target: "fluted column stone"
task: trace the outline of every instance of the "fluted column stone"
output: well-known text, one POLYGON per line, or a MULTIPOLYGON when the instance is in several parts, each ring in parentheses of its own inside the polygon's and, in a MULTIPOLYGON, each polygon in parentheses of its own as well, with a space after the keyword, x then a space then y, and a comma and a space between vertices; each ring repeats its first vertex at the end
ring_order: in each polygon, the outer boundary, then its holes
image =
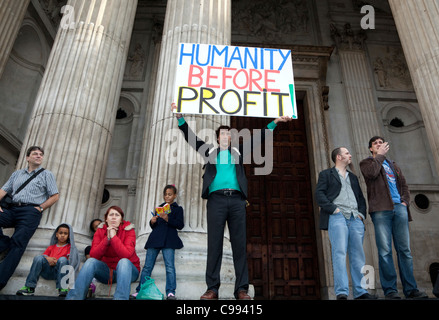
POLYGON ((67 5, 72 6, 69 12, 74 14, 74 22, 66 27, 60 27, 54 43, 40 89, 37 96, 34 111, 24 143, 25 147, 34 144, 43 146, 46 150, 47 156, 45 166, 55 174, 60 194, 60 199, 47 215, 43 216, 41 227, 55 227, 62 222, 69 222, 77 233, 88 233, 88 224, 98 211, 101 201, 108 153, 114 126, 127 54, 138 0, 121 1, 117 0, 104 1, 70 0, 67 5))
MULTIPOLYGON (((90 245, 89 222, 98 215, 101 202, 107 161, 116 115, 124 71, 138 0, 71 0, 68 2, 70 18, 69 23, 59 28, 36 100, 28 129, 18 163, 19 168, 25 166, 25 150, 32 145, 41 145, 45 150, 45 157, 43 166, 54 173, 60 194, 59 202, 43 213, 40 225, 30 242, 18 268, 6 287, 2 292, 15 294, 16 288, 22 286, 29 270, 35 252, 43 252, 55 228, 60 224, 66 222, 73 227, 75 234, 75 242, 81 253, 86 245, 90 245)), ((54 295, 55 291, 49 288, 47 293, 40 289, 39 294, 54 295)))
MULTIPOLYGON (((167 183, 175 184, 179 191, 178 202, 192 208, 185 215, 186 230, 197 231, 206 231, 204 215, 205 205, 201 198, 202 166, 196 158, 196 154, 184 140, 177 126, 177 121, 171 111, 171 105, 173 101, 175 74, 178 51, 178 44, 182 42, 193 43, 230 44, 231 28, 231 9, 229 0, 212 1, 202 0, 169 0, 168 2, 161 48, 150 127, 149 131, 145 135, 145 146, 147 150, 144 157, 146 168, 138 189, 146 196, 140 202, 139 216, 137 220, 141 222, 141 231, 149 231, 149 220, 150 216, 144 213, 163 201, 162 190, 167 183), (170 142, 172 138, 178 139, 178 150, 173 150, 170 142), (171 159, 175 154, 179 160, 171 159), (174 154, 168 154, 172 150, 174 154), (188 154, 188 157, 181 156, 188 154)), ((214 130, 221 124, 229 124, 229 118, 222 116, 192 116, 188 115, 184 118, 189 122, 196 133, 202 129, 210 129, 214 130)))
POLYGON ((0 0, 0 79, 3 73, 11 51, 21 26, 29 4, 30 0, 0 0))
POLYGON ((406 59, 411 75, 427 135, 437 170, 439 170, 439 132, 438 128, 439 118, 439 92, 438 88, 439 78, 439 36, 438 32, 439 28, 439 0, 433 0, 414 1, 406 0, 389 0, 390 5, 406 59))
MULTIPOLYGON (((205 266, 207 246, 206 203, 201 197, 202 179, 203 172, 202 165, 196 153, 185 141, 171 108, 174 97, 174 84, 178 53, 179 43, 203 43, 229 45, 231 36, 231 0, 212 1, 208 0, 168 0, 159 60, 150 127, 145 133, 143 161, 145 165, 138 184, 139 203, 136 211, 139 228, 138 248, 142 249, 151 230, 149 226, 150 213, 156 205, 163 202, 163 188, 168 184, 175 184, 178 190, 177 202, 184 208, 185 229, 179 232, 185 247, 176 252, 177 278, 177 296, 190 299, 198 299, 205 289, 205 266)), ((220 124, 230 124, 229 117, 220 116, 198 116, 184 115, 192 130, 203 138, 202 132, 207 133, 212 140, 214 131, 220 124)), ((226 240, 222 274, 222 283, 231 282, 234 276, 234 272, 229 243, 226 240)), ((165 282, 164 271, 157 271, 158 283, 165 282)), ((163 267, 159 263, 158 268, 163 267)), ((137 251, 142 255, 141 250, 137 251)))
MULTIPOLYGON (((349 24, 345 24, 344 30, 337 30, 333 25, 332 36, 336 43, 338 52, 340 59, 340 65, 345 94, 347 111, 350 122, 345 125, 349 126, 346 131, 351 137, 354 144, 350 151, 353 156, 353 164, 360 181, 361 187, 366 197, 366 186, 362 175, 359 169, 359 162, 364 159, 370 156, 370 152, 367 146, 370 138, 377 135, 383 136, 382 129, 379 123, 375 102, 373 90, 373 83, 370 74, 366 53, 364 49, 365 34, 361 31, 353 31, 349 24)), ((376 250, 374 229, 370 217, 365 221, 366 229, 364 240, 364 249, 366 257, 366 265, 372 265, 375 270, 378 271, 378 254, 376 250)), ((379 276, 378 272, 375 272, 376 284, 379 276)), ((328 279, 332 286, 333 279, 328 279)), ((339 146, 335 141, 335 147, 339 146)))

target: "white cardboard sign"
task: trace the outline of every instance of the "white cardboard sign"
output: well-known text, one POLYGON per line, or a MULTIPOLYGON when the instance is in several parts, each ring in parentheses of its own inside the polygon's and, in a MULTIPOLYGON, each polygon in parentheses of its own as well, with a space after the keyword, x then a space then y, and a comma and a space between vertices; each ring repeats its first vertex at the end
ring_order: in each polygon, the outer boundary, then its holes
POLYGON ((173 112, 195 114, 241 116, 275 118, 285 115, 298 119, 295 97, 293 68, 290 50, 267 48, 257 48, 202 44, 180 43, 179 48, 176 77, 175 93, 177 109, 173 112))

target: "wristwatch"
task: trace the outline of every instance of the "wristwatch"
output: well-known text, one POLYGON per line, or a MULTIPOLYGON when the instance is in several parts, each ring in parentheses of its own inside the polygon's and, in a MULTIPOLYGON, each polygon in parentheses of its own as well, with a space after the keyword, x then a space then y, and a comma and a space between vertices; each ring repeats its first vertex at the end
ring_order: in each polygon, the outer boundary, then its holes
POLYGON ((43 208, 40 204, 39 208, 41 213, 45 210, 43 208))

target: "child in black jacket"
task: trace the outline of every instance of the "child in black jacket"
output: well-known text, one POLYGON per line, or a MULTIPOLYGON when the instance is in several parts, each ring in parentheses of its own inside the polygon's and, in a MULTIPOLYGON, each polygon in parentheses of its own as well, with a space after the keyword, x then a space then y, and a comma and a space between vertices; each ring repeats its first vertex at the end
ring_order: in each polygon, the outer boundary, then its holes
POLYGON ((173 185, 167 185, 164 189, 163 193, 165 202, 158 207, 162 208, 166 205, 170 205, 170 212, 153 213, 150 223, 152 231, 145 245, 146 252, 145 264, 141 273, 139 286, 136 289, 136 293, 132 296, 136 296, 145 280, 150 277, 155 264, 156 258, 161 250, 166 270, 166 293, 167 299, 175 299, 176 281, 176 277, 174 260, 175 256, 175 249, 179 249, 183 247, 183 243, 179 237, 177 230, 183 229, 184 225, 183 212, 183 208, 175 202, 177 195, 177 188, 173 185))

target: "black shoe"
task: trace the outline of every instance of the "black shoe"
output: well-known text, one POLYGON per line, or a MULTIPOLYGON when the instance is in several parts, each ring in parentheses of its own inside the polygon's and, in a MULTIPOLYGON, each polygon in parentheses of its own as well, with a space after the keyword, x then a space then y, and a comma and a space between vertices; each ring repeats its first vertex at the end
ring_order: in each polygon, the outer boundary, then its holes
POLYGON ((167 300, 177 300, 175 295, 173 293, 169 293, 167 296, 167 300))
POLYGON ((59 295, 59 297, 66 297, 68 293, 69 290, 67 289, 58 289, 59 295))
POLYGON ((342 294, 338 295, 336 297, 337 300, 347 300, 348 297, 346 296, 348 295, 342 294))
POLYGON ((35 292, 35 288, 31 288, 26 286, 23 286, 21 289, 16 292, 16 295, 25 296, 33 296, 35 292))
POLYGON ((425 293, 418 290, 413 290, 407 297, 407 299, 428 299, 428 295, 425 293))
POLYGON ((361 299, 366 300, 373 300, 378 298, 374 295, 368 294, 370 293, 366 293, 354 299, 357 300, 361 299))
POLYGON ((402 298, 398 295, 398 293, 397 292, 394 292, 387 294, 385 297, 386 300, 398 300, 402 298))

